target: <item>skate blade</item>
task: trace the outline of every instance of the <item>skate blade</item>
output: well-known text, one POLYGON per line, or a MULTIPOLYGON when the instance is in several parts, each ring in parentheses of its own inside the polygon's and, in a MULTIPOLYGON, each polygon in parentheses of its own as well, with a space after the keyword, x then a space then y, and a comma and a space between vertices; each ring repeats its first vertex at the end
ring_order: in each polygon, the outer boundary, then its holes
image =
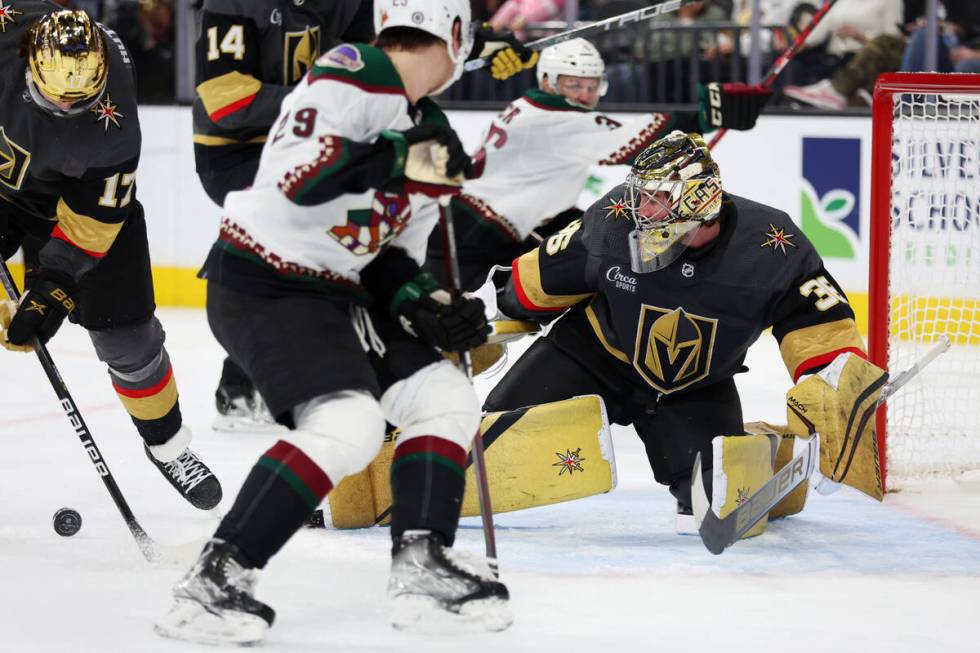
POLYGON ((210 645, 234 644, 248 646, 262 642, 269 625, 261 618, 252 614, 218 609, 217 613, 207 611, 200 603, 191 600, 178 598, 167 615, 154 625, 154 632, 162 637, 210 645))
POLYGON ((244 417, 231 417, 222 415, 218 415, 212 422, 212 430, 220 432, 235 433, 271 434, 283 432, 287 430, 283 425, 270 421, 259 421, 244 417))
POLYGON ((392 624, 395 629, 430 635, 472 633, 501 631, 507 629, 514 621, 507 601, 496 598, 470 601, 461 607, 458 614, 447 610, 431 597, 416 595, 402 595, 391 600, 392 610, 392 624))

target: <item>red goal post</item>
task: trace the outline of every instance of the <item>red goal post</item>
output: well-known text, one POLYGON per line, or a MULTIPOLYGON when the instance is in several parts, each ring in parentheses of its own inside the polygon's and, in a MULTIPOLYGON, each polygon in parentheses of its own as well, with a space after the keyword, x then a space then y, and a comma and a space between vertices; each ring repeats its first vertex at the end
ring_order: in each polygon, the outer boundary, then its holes
POLYGON ((954 346, 915 381, 894 396, 876 416, 884 487, 894 489, 922 479, 980 469, 980 74, 894 73, 879 76, 873 98, 869 296, 869 354, 872 362, 894 373, 910 364, 941 335, 949 336, 954 346))

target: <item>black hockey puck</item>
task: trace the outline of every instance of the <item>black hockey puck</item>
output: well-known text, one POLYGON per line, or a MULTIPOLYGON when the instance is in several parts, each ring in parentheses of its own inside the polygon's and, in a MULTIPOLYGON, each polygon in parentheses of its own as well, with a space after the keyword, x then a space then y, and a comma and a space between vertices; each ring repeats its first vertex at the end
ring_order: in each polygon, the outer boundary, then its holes
POLYGON ((82 524, 82 519, 80 514, 76 510, 69 508, 61 508, 53 515, 53 526, 56 533, 61 536, 67 537, 72 536, 79 532, 82 524))

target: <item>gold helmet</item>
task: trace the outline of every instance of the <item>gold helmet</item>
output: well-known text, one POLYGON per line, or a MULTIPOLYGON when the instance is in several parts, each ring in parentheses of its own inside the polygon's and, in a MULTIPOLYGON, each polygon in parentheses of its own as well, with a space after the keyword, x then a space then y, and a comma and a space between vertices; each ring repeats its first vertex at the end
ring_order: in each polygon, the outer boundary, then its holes
POLYGON ((722 188, 719 169, 702 137, 698 134, 686 134, 680 131, 674 131, 653 143, 637 156, 626 180, 626 202, 636 226, 630 237, 634 271, 640 273, 658 270, 672 263, 687 248, 686 244, 702 225, 715 219, 720 213, 722 202, 722 188))
POLYGON ((29 68, 28 84, 35 100, 50 109, 50 101, 86 104, 78 109, 84 110, 101 97, 107 83, 108 69, 106 45, 102 31, 83 10, 64 10, 48 14, 30 28, 28 33, 27 52, 29 68), (34 92, 40 90, 41 98, 34 92))

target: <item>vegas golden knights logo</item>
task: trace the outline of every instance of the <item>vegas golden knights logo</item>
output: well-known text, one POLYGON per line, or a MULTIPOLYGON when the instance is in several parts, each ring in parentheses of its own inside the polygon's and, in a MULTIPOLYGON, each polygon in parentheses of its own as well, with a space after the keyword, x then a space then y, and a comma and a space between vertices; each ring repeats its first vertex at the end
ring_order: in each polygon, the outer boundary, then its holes
POLYGON ((7 137, 2 126, 0 126, 0 182, 14 190, 18 190, 22 183, 29 165, 31 156, 29 152, 18 145, 7 137))
POLYGON ((680 308, 669 310, 643 304, 637 332, 633 364, 642 377, 659 392, 668 393, 682 389, 706 377, 710 371, 711 360, 718 320, 690 314, 680 308))
POLYGON ((315 60, 319 57, 321 44, 321 31, 319 25, 299 32, 286 32, 284 44, 284 83, 289 86, 297 84, 312 66, 315 60))

